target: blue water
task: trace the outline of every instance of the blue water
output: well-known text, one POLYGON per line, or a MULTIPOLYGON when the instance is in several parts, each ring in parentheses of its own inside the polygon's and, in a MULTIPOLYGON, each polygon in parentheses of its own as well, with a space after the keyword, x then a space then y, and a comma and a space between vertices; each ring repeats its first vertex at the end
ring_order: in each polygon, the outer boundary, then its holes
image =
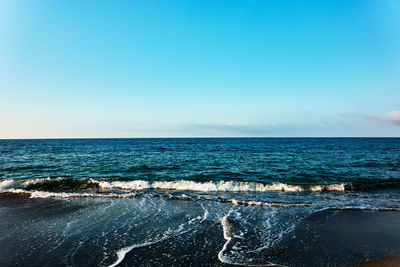
MULTIPOLYGON (((21 230, 15 223, 16 215, 3 222, 3 230, 0 245, 8 249, 7 256, 0 251, 0 263, 15 265, 95 265, 127 264, 126 255, 139 248, 162 242, 170 238, 198 231, 207 223, 219 224, 224 242, 214 254, 220 263, 249 264, 263 265, 269 263, 267 255, 279 247, 280 241, 291 234, 296 225, 313 213, 326 209, 354 209, 370 211, 400 210, 400 138, 169 138, 165 139, 83 139, 31 140, 0 140, 0 196, 19 195, 25 204, 1 209, 2 214, 20 214, 22 222, 30 225, 21 230), (47 215, 39 218, 23 217, 27 210, 34 210, 43 205, 50 205, 59 216, 47 215), (59 204, 74 210, 67 213, 59 212, 59 204), (37 260, 36 264, 29 261, 33 256, 37 260)), ((0 203, 6 204, 6 196, 0 203)))
POLYGON ((0 179, 30 179, 52 177, 67 177, 77 179, 87 178, 125 180, 163 180, 172 181, 176 180, 205 181, 244 181, 266 183, 278 182, 298 185, 344 183, 355 186, 355 189, 371 189, 385 185, 397 187, 400 176, 400 138, 277 138, 189 139, 93 139, 71 140, 0 140, 0 179))

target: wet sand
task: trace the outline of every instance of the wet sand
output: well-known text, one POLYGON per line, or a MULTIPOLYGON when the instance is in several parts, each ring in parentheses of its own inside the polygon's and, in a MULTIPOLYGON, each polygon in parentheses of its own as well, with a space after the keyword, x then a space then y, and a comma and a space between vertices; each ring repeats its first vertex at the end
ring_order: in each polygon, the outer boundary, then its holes
POLYGON ((27 229, 33 229, 35 225, 39 225, 44 221, 49 221, 60 216, 73 213, 83 207, 79 205, 65 205, 65 202, 55 199, 33 199, 20 194, 2 193, 0 197, 0 266, 64 266, 63 262, 59 259, 67 252, 65 251, 61 254, 52 254, 40 253, 41 247, 46 242, 47 236, 43 236, 40 238, 35 237, 33 232, 27 229))
MULTIPOLYGON (((394 211, 331 210, 325 210, 312 214, 297 225, 292 235, 285 237, 273 248, 260 251, 260 257, 266 261, 288 266, 399 266, 400 260, 400 212, 394 211)), ((61 250, 58 254, 48 254, 38 257, 25 254, 23 259, 21 255, 16 254, 16 250, 27 244, 18 244, 18 240, 13 244, 1 242, 12 231, 19 231, 14 235, 30 233, 23 230, 38 222, 78 211, 82 206, 65 205, 65 202, 55 199, 35 199, 7 194, 0 194, 0 248, 0 266, 65 266, 61 259, 63 255, 61 250)), ((172 237, 150 246, 134 249, 126 255, 120 266, 230 266, 219 261, 218 253, 222 248, 226 241, 223 236, 221 224, 217 221, 207 219, 197 229, 181 235, 172 237)), ((32 237, 26 239, 33 245, 39 244, 42 240, 32 237)), ((88 258, 77 258, 75 263, 87 263, 88 258)))
MULTIPOLYGON (((267 261, 288 266, 352 266, 363 263, 358 266, 399 266, 399 257, 391 257, 400 255, 400 212, 394 211, 381 211, 341 210, 327 210, 315 213, 304 220, 295 228, 294 236, 284 238, 276 248, 260 253, 264 257, 267 261), (386 258, 382 260, 375 259, 386 258)), ((191 266, 229 266, 218 261, 217 254, 225 242, 221 233, 221 225, 210 222, 206 222, 201 229, 196 232, 170 239, 152 246, 140 248, 132 251, 127 255, 121 266, 152 266, 156 265, 163 266, 180 265, 191 266)))
POLYGON ((276 259, 279 263, 291 266, 316 266, 320 265, 335 266, 352 266, 360 263, 377 259, 400 255, 400 212, 394 211, 375 211, 349 210, 327 210, 312 214, 297 226, 295 230, 295 238, 282 240, 281 246, 286 248, 277 253, 276 259))
POLYGON ((198 230, 190 232, 184 235, 177 236, 156 244, 146 247, 135 249, 126 255, 125 260, 118 266, 232 266, 219 261, 218 257, 218 253, 221 249, 226 241, 224 239, 222 233, 222 228, 220 224, 209 221, 205 221, 198 230))

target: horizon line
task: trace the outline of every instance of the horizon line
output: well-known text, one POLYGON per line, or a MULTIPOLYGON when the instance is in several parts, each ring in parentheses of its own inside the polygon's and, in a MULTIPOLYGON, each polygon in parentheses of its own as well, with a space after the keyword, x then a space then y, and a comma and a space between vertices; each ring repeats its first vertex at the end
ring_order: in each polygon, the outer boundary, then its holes
POLYGON ((366 138, 364 139, 373 138, 400 138, 400 136, 217 136, 215 137, 211 136, 203 137, 199 136, 187 137, 182 137, 176 136, 178 137, 45 137, 29 138, 31 137, 23 138, 0 138, 0 140, 69 140, 100 139, 251 139, 272 138, 270 139, 277 138, 294 138, 292 139, 299 138, 366 138))

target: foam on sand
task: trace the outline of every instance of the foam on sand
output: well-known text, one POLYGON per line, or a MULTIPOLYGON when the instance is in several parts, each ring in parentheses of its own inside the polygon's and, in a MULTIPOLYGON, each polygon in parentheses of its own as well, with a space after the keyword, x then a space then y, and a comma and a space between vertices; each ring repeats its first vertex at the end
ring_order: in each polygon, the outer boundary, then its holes
POLYGON ((163 235, 160 239, 152 240, 143 242, 143 243, 136 244, 126 247, 120 249, 116 252, 117 256, 117 260, 115 262, 108 266, 109 267, 113 267, 118 265, 122 262, 126 255, 128 253, 134 249, 137 248, 146 247, 166 240, 170 238, 184 234, 189 232, 193 230, 199 225, 206 219, 208 215, 208 211, 204 209, 204 213, 202 217, 200 217, 194 218, 187 222, 188 225, 194 225, 193 227, 186 229, 184 224, 179 225, 179 226, 176 230, 172 230, 170 229, 165 233, 163 235), (194 222, 199 219, 201 220, 196 224, 194 222))

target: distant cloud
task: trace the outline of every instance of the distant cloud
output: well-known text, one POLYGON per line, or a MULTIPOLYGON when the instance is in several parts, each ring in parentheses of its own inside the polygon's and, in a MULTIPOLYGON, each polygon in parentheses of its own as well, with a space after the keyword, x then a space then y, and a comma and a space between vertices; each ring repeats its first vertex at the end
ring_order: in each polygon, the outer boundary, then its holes
POLYGON ((187 124, 183 126, 183 130, 188 130, 196 135, 208 135, 213 136, 217 135, 230 136, 263 136, 278 135, 291 130, 291 126, 277 125, 272 124, 264 125, 254 125, 247 123, 238 124, 230 123, 222 123, 220 124, 187 124))
POLYGON ((398 125, 400 125, 400 110, 395 110, 383 115, 373 116, 368 116, 371 118, 382 121, 392 123, 398 125))

